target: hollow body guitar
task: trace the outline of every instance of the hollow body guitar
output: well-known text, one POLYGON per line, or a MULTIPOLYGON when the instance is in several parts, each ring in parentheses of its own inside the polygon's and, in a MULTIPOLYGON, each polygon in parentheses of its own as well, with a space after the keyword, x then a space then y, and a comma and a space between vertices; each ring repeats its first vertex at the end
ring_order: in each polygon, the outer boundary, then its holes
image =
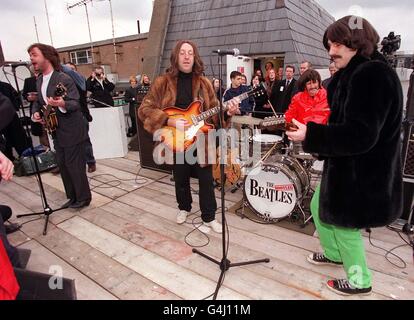
MULTIPOLYGON (((184 130, 178 128, 167 126, 162 127, 159 133, 161 141, 170 149, 175 152, 183 152, 189 149, 195 142, 199 132, 207 134, 210 129, 214 129, 214 125, 206 122, 210 118, 220 112, 220 107, 218 106, 207 110, 203 112, 202 109, 203 105, 202 102, 197 100, 191 103, 186 110, 175 107, 166 108, 163 111, 168 114, 169 118, 176 119, 185 119, 190 123, 190 127, 184 130)), ((265 89, 261 85, 236 97, 241 101, 242 101, 252 96, 260 96, 265 94, 265 89)), ((227 111, 228 107, 226 103, 223 103, 223 111, 227 111)))
MULTIPOLYGON (((42 120, 43 119, 45 127, 49 134, 51 134, 56 131, 56 130, 58 126, 58 121, 56 111, 56 107, 54 107, 50 105, 45 105, 41 107, 42 120)), ((65 98, 67 94, 67 90, 65 86, 63 84, 59 83, 58 82, 55 92, 54 97, 60 97, 65 98)))

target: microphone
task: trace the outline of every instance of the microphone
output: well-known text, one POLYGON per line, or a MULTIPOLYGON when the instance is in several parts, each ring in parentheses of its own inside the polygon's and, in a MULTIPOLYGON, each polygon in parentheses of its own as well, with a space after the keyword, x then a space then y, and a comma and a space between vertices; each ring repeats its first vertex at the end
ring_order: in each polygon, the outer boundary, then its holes
POLYGON ((222 49, 214 50, 213 53, 218 53, 220 55, 231 55, 236 57, 240 55, 240 50, 236 48, 229 50, 222 49))
POLYGON ((4 65, 7 66, 14 68, 21 66, 25 66, 29 67, 31 64, 31 62, 26 62, 22 61, 20 62, 5 62, 4 65))

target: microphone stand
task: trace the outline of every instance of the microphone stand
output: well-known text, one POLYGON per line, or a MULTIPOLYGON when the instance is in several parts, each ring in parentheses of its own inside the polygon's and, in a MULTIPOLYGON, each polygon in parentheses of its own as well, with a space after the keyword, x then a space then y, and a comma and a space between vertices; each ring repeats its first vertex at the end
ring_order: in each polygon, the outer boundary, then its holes
MULTIPOLYGON (((40 215, 45 214, 46 218, 43 231, 43 235, 47 235, 47 229, 49 220, 49 216, 54 212, 66 209, 63 207, 53 210, 49 205, 46 196, 43 184, 39 170, 38 160, 36 156, 34 151, 33 140, 32 140, 29 128, 28 123, 25 123, 24 127, 25 127, 27 137, 30 144, 31 154, 39 187, 40 191, 41 200, 42 200, 43 211, 34 213, 18 215, 16 216, 17 218, 31 216, 40 215)), ((19 101, 23 116, 24 120, 26 118, 23 101, 22 95, 20 91, 16 74, 15 68, 19 66, 12 66, 12 71, 14 79, 16 85, 16 89, 19 95, 19 101)))
MULTIPOLYGON (((227 258, 229 243, 226 244, 226 227, 227 225, 225 213, 225 175, 224 171, 225 167, 224 162, 221 158, 225 153, 221 150, 219 159, 220 163, 221 189, 221 205, 222 227, 222 257, 220 261, 217 260, 194 248, 193 247, 192 252, 197 254, 203 257, 220 266, 221 273, 219 277, 215 291, 213 296, 213 300, 216 300, 219 291, 222 284, 223 284, 225 273, 227 271, 232 267, 254 264, 263 262, 266 263, 271 262, 268 258, 257 260, 235 263, 233 263, 227 258)), ((220 128, 221 129, 225 129, 223 125, 224 121, 223 105, 222 100, 223 93, 222 91, 222 87, 220 84, 220 109, 219 118, 220 128)), ((219 81, 223 80, 222 79, 222 71, 223 59, 222 61, 223 54, 217 51, 219 62, 219 81)), ((223 132, 220 130, 221 134, 219 140, 222 144, 221 149, 223 145, 223 139, 226 139, 226 136, 223 137, 223 132)))

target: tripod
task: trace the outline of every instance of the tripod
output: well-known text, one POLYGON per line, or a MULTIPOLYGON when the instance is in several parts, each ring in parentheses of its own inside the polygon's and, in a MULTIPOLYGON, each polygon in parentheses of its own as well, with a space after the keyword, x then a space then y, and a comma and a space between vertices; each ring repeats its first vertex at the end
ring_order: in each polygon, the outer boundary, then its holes
MULTIPOLYGON (((43 231, 43 235, 47 235, 47 229, 49 220, 49 216, 55 212, 65 209, 65 206, 54 210, 49 205, 46 196, 43 184, 39 170, 38 160, 35 154, 34 149, 33 142, 31 138, 30 131, 28 123, 25 123, 25 128, 28 139, 30 146, 33 163, 35 168, 35 172, 39 186, 40 191, 40 195, 42 200, 43 211, 41 212, 27 214, 17 215, 17 218, 31 216, 40 215, 44 214, 46 217, 45 223, 43 231)), ((19 95, 19 101, 22 112, 24 118, 26 118, 23 101, 22 95, 18 84, 16 72, 16 66, 12 66, 12 71, 17 91, 19 95)))
MULTIPOLYGON (((207 255, 196 249, 192 249, 193 253, 199 254, 201 256, 220 266, 221 273, 219 277, 215 291, 213 296, 213 300, 216 300, 226 272, 232 267, 247 265, 265 262, 266 263, 270 262, 269 258, 257 260, 237 263, 233 263, 227 259, 228 247, 228 242, 226 245, 226 228, 225 205, 225 185, 224 161, 220 161, 221 192, 221 204, 222 226, 222 257, 220 261, 212 258, 207 255)), ((222 86, 220 84, 220 111, 219 116, 220 128, 223 128, 223 107, 222 98, 223 94, 222 90, 222 86)), ((218 52, 219 64, 219 79, 222 80, 222 75, 223 53, 218 52)), ((222 130, 220 130, 221 133, 220 138, 220 142, 223 142, 223 137, 222 130)), ((221 152, 221 158, 225 153, 226 152, 221 152)))

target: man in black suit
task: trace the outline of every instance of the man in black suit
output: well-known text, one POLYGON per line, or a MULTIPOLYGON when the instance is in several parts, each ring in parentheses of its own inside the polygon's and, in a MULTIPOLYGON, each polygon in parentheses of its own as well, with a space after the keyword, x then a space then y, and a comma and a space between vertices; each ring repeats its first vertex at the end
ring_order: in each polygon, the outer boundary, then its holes
POLYGON ((55 48, 44 44, 37 43, 32 45, 27 49, 32 63, 35 69, 41 73, 37 81, 38 100, 33 106, 33 121, 41 122, 43 120, 40 114, 40 106, 46 104, 54 107, 56 111, 58 122, 58 126, 56 130, 52 135, 58 164, 61 174, 67 196, 69 201, 63 206, 73 208, 81 208, 89 205, 91 198, 91 194, 88 181, 86 174, 85 141, 87 140, 87 132, 83 120, 79 98, 79 93, 72 78, 66 74, 59 71, 61 67, 58 54, 55 48), (60 82, 68 91, 65 97, 54 97, 56 88, 60 82))
POLYGON ((273 85, 272 94, 275 98, 273 102, 274 103, 273 107, 277 113, 285 113, 289 106, 293 95, 293 90, 295 86, 296 80, 294 79, 295 67, 291 65, 286 65, 285 72, 286 78, 278 82, 274 87, 273 85))

